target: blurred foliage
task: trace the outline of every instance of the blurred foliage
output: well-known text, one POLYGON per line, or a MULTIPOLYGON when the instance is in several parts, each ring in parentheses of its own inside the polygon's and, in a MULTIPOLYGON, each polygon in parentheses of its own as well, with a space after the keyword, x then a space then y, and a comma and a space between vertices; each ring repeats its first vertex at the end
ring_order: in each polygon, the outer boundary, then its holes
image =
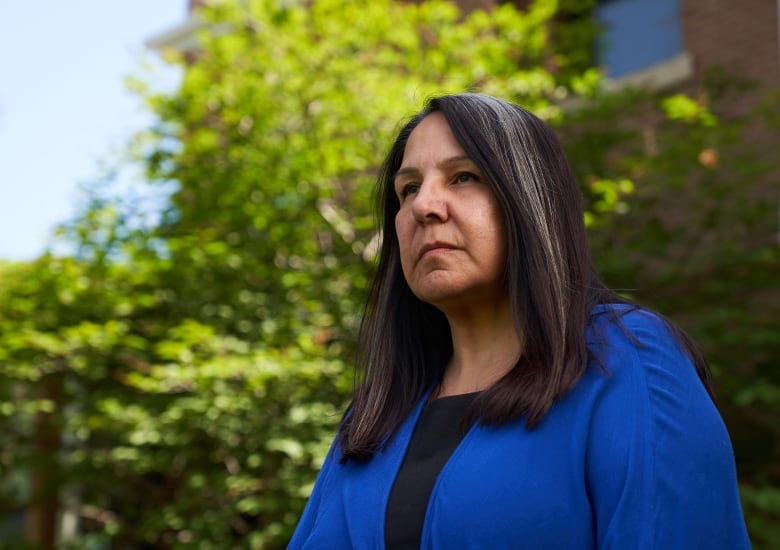
POLYGON ((170 59, 183 65, 183 82, 174 93, 159 93, 141 78, 131 83, 157 116, 157 123, 129 144, 155 193, 165 196, 162 216, 153 223, 140 223, 137 204, 109 193, 110 175, 95 187, 83 212, 61 235, 75 250, 71 257, 43 256, 33 262, 0 266, 0 517, 52 506, 78 521, 79 533, 64 536, 63 546, 131 548, 282 548, 293 530, 349 395, 354 338, 377 243, 371 206, 375 173, 403 113, 414 113, 429 95, 470 89, 512 98, 557 126, 583 183, 595 256, 609 283, 635 286, 632 295, 676 319, 701 343, 717 375, 720 405, 735 441, 747 515, 757 548, 778 541, 778 344, 776 197, 769 186, 773 143, 761 124, 777 125, 780 115, 770 101, 759 115, 724 116, 724 105, 748 92, 715 73, 697 95, 601 94, 599 72, 588 67, 595 28, 587 17, 593 0, 537 1, 522 13, 507 3, 489 12, 459 13, 452 3, 324 0, 308 3, 257 0, 217 3, 201 12, 207 22, 196 59, 170 59))

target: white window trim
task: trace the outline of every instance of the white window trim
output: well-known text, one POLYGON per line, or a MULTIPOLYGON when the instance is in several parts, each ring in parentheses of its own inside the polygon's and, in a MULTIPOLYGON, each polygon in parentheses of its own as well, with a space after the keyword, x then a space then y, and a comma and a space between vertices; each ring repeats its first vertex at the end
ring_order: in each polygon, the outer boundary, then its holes
POLYGON ((690 77, 693 73, 693 57, 687 52, 683 52, 674 57, 642 69, 633 72, 614 79, 605 79, 603 89, 607 91, 616 91, 628 88, 639 88, 653 90, 662 90, 673 86, 690 77))
POLYGON ((204 27, 204 21, 195 15, 190 15, 184 22, 176 26, 149 38, 145 43, 147 47, 161 53, 172 50, 184 54, 194 53, 200 50, 200 46, 197 37, 197 31, 204 27))

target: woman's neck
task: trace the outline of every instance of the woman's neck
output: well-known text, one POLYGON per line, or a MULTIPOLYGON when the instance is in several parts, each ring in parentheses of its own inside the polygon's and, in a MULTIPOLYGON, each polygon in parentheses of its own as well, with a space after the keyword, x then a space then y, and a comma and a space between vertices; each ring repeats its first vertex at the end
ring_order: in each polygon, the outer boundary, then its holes
POLYGON ((483 390, 493 384, 511 369, 520 356, 521 343, 513 322, 510 304, 506 301, 498 307, 466 315, 448 315, 453 345, 453 354, 442 378, 438 396, 453 395, 483 390))

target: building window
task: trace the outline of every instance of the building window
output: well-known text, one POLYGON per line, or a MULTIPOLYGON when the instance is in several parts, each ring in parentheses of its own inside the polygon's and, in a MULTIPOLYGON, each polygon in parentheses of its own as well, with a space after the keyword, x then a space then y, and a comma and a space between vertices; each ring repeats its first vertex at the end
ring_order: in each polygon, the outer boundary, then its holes
POLYGON ((680 18, 679 0, 599 0, 594 14, 603 29, 596 46, 596 54, 599 64, 605 68, 610 79, 616 79, 673 59, 683 54, 682 33, 680 18))

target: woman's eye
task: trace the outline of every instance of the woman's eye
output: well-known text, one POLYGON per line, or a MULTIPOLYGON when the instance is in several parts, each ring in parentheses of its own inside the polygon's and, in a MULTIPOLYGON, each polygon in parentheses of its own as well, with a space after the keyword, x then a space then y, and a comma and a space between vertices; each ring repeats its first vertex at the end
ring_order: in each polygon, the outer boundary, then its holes
POLYGON ((419 189, 420 185, 416 183, 409 183, 402 186, 400 192, 399 197, 404 198, 410 194, 416 193, 419 189))
POLYGON ((479 181, 479 178, 475 174, 468 172, 464 172, 456 175, 455 181, 459 183, 463 183, 473 181, 479 181))

